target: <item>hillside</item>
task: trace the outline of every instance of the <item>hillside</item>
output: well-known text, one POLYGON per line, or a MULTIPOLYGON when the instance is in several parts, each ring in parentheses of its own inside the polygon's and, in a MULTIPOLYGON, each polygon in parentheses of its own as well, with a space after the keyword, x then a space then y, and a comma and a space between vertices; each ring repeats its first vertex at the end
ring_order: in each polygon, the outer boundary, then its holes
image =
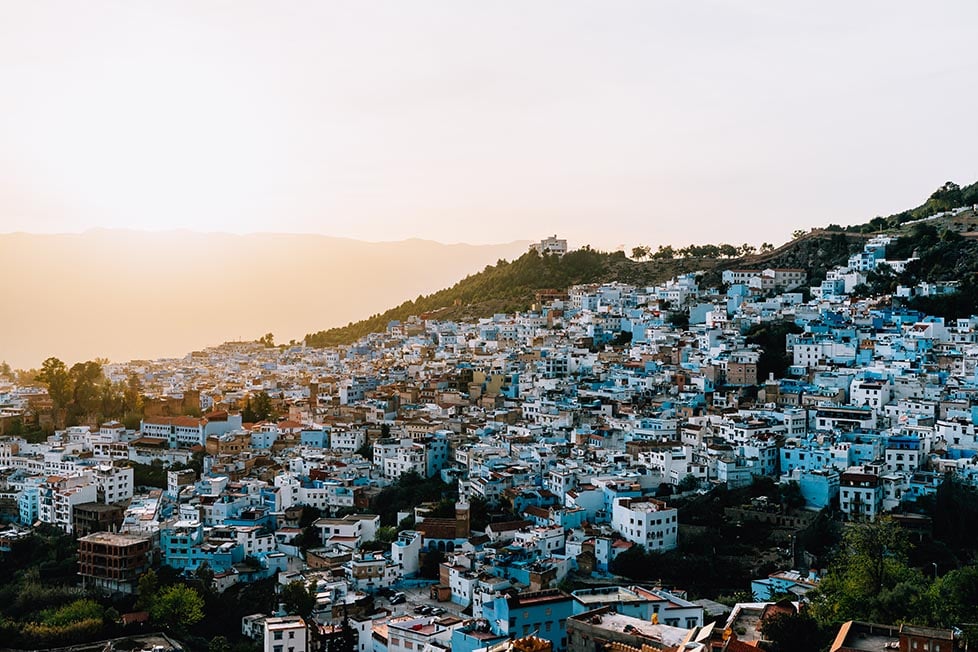
POLYGON ((332 346, 352 343, 366 334, 383 331, 391 320, 404 320, 413 315, 423 315, 449 320, 477 319, 497 313, 529 309, 537 291, 545 289, 563 289, 576 284, 618 281, 638 285, 649 285, 663 282, 683 273, 704 272, 703 280, 705 284, 719 285, 721 271, 730 267, 767 265, 804 266, 816 269, 841 263, 859 246, 863 238, 849 234, 826 233, 821 235, 805 235, 797 247, 785 249, 779 253, 726 258, 689 257, 644 261, 632 261, 622 252, 605 253, 587 248, 569 253, 562 257, 540 255, 532 250, 512 262, 500 261, 444 290, 406 302, 385 312, 345 326, 312 333, 305 337, 309 346, 332 346))
MULTIPOLYGON (((886 217, 878 216, 863 224, 846 227, 845 230, 849 232, 876 233, 883 231, 898 231, 904 228, 910 222, 925 219, 935 215, 958 207, 978 205, 978 182, 962 187, 949 181, 936 190, 924 203, 915 208, 906 210, 886 217)), ((831 225, 826 229, 839 231, 844 229, 836 225, 831 225)))
POLYGON ((404 320, 413 315, 425 315, 442 319, 466 320, 487 317, 495 313, 529 309, 539 289, 564 289, 575 284, 617 281, 633 284, 655 284, 688 272, 703 272, 702 283, 718 287, 722 270, 732 268, 796 267, 806 269, 812 282, 820 281, 829 269, 845 263, 850 254, 860 249, 865 241, 882 230, 903 236, 890 256, 895 259, 917 252, 921 259, 903 274, 872 277, 871 291, 891 293, 898 283, 913 285, 921 281, 962 280, 960 294, 939 300, 914 300, 910 306, 953 317, 978 309, 978 283, 971 281, 978 271, 978 222, 972 210, 953 216, 937 215, 950 209, 978 202, 978 182, 961 188, 949 182, 937 190, 928 200, 916 208, 843 229, 836 225, 814 229, 772 250, 739 257, 680 257, 642 261, 629 260, 623 252, 606 253, 585 248, 560 258, 527 253, 512 262, 501 260, 447 288, 403 303, 394 308, 346 326, 307 334, 306 343, 312 346, 346 345, 369 333, 382 332, 391 320, 404 320))

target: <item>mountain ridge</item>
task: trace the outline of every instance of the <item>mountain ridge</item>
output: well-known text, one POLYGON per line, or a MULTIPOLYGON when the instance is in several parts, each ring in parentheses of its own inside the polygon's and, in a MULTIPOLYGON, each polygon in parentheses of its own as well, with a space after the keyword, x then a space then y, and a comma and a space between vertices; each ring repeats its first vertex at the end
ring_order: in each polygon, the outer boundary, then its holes
MULTIPOLYGON (((564 290, 572 284, 617 281, 647 284, 661 282, 683 273, 702 270, 706 284, 719 286, 721 270, 737 267, 796 267, 807 269, 810 284, 820 281, 831 268, 843 264, 864 242, 885 228, 902 233, 905 239, 915 237, 936 214, 978 202, 978 182, 962 188, 948 181, 919 206, 887 217, 875 217, 865 223, 844 228, 831 224, 824 228, 814 228, 769 251, 727 258, 686 257, 647 261, 631 260, 622 252, 599 252, 586 247, 561 257, 536 255, 532 250, 511 263, 502 261, 437 292, 404 303, 356 322, 307 334, 304 341, 311 346, 328 346, 349 344, 370 333, 383 332, 388 322, 426 313, 436 313, 439 319, 469 319, 490 317, 494 313, 528 309, 532 303, 535 291, 550 289, 564 290)), ((958 257, 955 247, 968 254, 964 257, 975 262, 969 267, 955 267, 953 273, 966 276, 959 301, 917 301, 910 304, 956 317, 970 309, 978 310, 978 282, 970 280, 978 271, 978 242, 965 244, 967 236, 961 236, 961 243, 947 244, 953 237, 939 234, 957 232, 945 225, 925 238, 932 251, 919 263, 911 265, 903 275, 873 280, 880 289, 894 289, 897 282, 916 282, 920 280, 946 280, 947 273, 935 272, 943 259, 958 257)), ((961 213, 957 217, 964 220, 969 214, 961 213)))

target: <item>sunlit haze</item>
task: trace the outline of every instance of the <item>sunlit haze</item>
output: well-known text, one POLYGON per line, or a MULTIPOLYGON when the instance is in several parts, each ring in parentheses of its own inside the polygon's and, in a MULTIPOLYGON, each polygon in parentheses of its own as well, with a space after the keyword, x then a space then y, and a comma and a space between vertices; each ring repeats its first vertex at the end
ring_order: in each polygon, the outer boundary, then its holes
POLYGON ((915 205, 946 179, 967 183, 978 177, 974 35, 978 3, 964 2, 346 2, 1 3, 0 19, 0 231, 79 232, 93 227, 176 228, 230 232, 308 232, 378 241, 417 237, 446 242, 503 242, 558 233, 576 243, 612 248, 621 244, 785 240, 793 229, 834 222, 851 223, 915 205))

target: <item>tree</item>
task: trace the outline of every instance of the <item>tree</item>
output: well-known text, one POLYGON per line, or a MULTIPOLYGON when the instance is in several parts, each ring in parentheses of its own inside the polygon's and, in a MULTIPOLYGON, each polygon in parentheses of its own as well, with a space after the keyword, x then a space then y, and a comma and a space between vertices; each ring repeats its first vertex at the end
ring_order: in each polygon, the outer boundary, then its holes
POLYGON ((670 245, 660 245, 655 253, 651 257, 656 260, 670 260, 676 257, 675 249, 670 245))
POLYGON ((203 590, 207 593, 213 592, 215 587, 215 572, 210 568, 209 564, 205 561, 194 571, 194 576, 200 583, 203 590))
POLYGON ((137 585, 137 593, 136 608, 141 609, 148 609, 155 598, 159 584, 157 575, 153 569, 148 569, 139 579, 137 585))
POLYGON ((422 552, 421 566, 418 574, 423 578, 428 579, 438 579, 440 571, 440 564, 446 560, 445 556, 443 552, 436 550, 427 550, 422 552))
POLYGON ((954 570, 935 580, 929 588, 928 595, 931 606, 931 623, 943 627, 950 627, 970 623, 978 623, 978 567, 968 566, 961 569, 954 570))
POLYGON ((740 252, 738 247, 728 244, 722 244, 719 249, 721 255, 727 258, 733 258, 738 256, 740 252))
POLYGON ((365 443, 354 452, 358 455, 369 461, 373 460, 373 445, 365 442, 365 443))
POLYGON ((285 609, 289 614, 293 614, 308 618, 312 613, 316 605, 316 597, 302 581, 292 581, 282 589, 280 597, 285 609))
POLYGON ((264 335, 256 341, 266 347, 274 347, 274 335, 270 332, 264 335))
POLYGON ((650 248, 646 246, 637 246, 632 249, 632 257, 636 260, 641 260, 647 258, 650 254, 650 248))
POLYGON ((779 613, 761 622, 761 629, 764 639, 771 642, 768 652, 819 652, 832 640, 826 637, 826 631, 821 628, 816 620, 804 613, 798 614, 779 613))
POLYGON ((683 330, 689 327, 689 314, 684 311, 673 311, 668 314, 665 321, 674 328, 683 330))
POLYGON ((699 481, 694 474, 688 474, 679 481, 677 488, 681 493, 695 489, 699 486, 699 481))
POLYGON ((927 583, 918 571, 907 566, 907 555, 909 544, 906 533, 895 521, 887 517, 872 523, 851 525, 845 532, 838 555, 812 596, 813 615, 823 624, 835 624, 847 620, 868 620, 872 622, 895 622, 899 620, 920 620, 926 612, 923 590, 927 583))
POLYGON ((127 379, 124 394, 124 405, 127 413, 141 413, 143 406, 143 389, 142 384, 139 378, 135 373, 130 373, 127 379))
POLYGON ((611 342, 612 346, 627 346, 632 341, 633 335, 631 331, 621 330, 614 337, 611 342))
POLYGON ((786 338, 788 334, 798 334, 803 330, 791 321, 780 321, 776 322, 765 322, 752 327, 746 334, 747 343, 759 345, 761 352, 757 367, 757 374, 759 379, 766 379, 768 375, 773 373, 776 379, 784 376, 792 361, 786 349, 786 338))
POLYGON ((800 488, 800 484, 796 481, 792 480, 787 483, 780 486, 780 497, 782 505, 787 509, 799 509, 805 506, 805 500, 800 488))
POLYGON ((763 253, 769 252, 774 250, 774 245, 770 243, 766 242, 765 242, 761 244, 760 248, 760 252, 763 253))
POLYGON ((0 364, 0 376, 11 377, 12 375, 12 370, 10 365, 6 361, 2 361, 0 364))
POLYGON ((635 544, 623 551, 613 558, 610 564, 610 571, 615 574, 623 576, 630 579, 639 580, 645 580, 651 578, 652 567, 649 556, 643 546, 635 544))
POLYGON ((375 539, 382 543, 388 544, 394 541, 397 537, 397 528, 393 526, 381 526, 377 530, 375 539))
POLYGON ((413 530, 416 525, 416 519, 412 513, 401 520, 398 524, 397 529, 400 531, 409 530, 413 530))
POLYGON ((42 364, 41 371, 36 378, 48 386, 48 393, 56 409, 65 408, 72 397, 71 379, 65 363, 56 357, 49 357, 42 364))
POLYGON ((101 366, 97 361, 78 362, 70 368, 69 373, 71 380, 73 392, 72 404, 77 414, 84 415, 94 415, 99 413, 101 405, 101 384, 104 379, 101 366))
POLYGON ((270 398, 267 392, 262 391, 254 395, 253 400, 250 395, 246 400, 245 408, 242 411, 242 421, 249 423, 256 423, 267 420, 273 416, 274 412, 270 398))
POLYGON ((930 200, 937 211, 947 211, 963 204, 963 197, 961 189, 959 185, 950 181, 948 181, 939 188, 930 196, 930 200))
POLYGON ((209 641, 208 646, 208 652, 231 652, 231 647, 227 638, 223 636, 216 636, 209 641))
POLYGON ((792 232, 792 237, 793 239, 797 239, 802 237, 807 233, 804 229, 799 229, 792 232))
POLYGON ((204 618, 204 600, 196 590, 183 584, 174 584, 163 589, 152 602, 150 609, 150 614, 152 621, 172 631, 185 631, 204 618))

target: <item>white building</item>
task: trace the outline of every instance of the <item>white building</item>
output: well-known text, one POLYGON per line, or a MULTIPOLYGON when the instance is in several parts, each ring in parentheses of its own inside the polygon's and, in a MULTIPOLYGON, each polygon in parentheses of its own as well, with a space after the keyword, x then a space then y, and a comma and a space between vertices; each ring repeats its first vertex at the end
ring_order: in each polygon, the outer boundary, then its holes
POLYGON ((425 617, 388 623, 388 652, 415 652, 428 649, 431 644, 437 641, 442 644, 437 647, 444 648, 449 647, 451 630, 439 624, 436 618, 425 617))
POLYGON ((204 446, 206 441, 205 425, 207 420, 184 416, 178 417, 157 417, 144 419, 141 423, 141 433, 145 436, 163 438, 167 440, 171 448, 182 447, 190 447, 196 445, 204 446))
POLYGON ((676 509, 668 507, 664 502, 651 498, 631 498, 623 497, 615 499, 613 509, 611 525, 627 540, 644 546, 651 551, 664 551, 674 549, 677 545, 678 522, 676 509))
POLYGON ((264 620, 263 646, 264 652, 307 652, 308 644, 307 625, 301 616, 284 616, 282 617, 269 617, 264 620))
POLYGON ((365 433, 361 430, 331 430, 329 437, 329 444, 331 449, 349 452, 354 452, 362 447, 366 440, 365 433))
POLYGON ((93 472, 93 477, 97 490, 97 501, 104 504, 112 504, 129 501, 134 496, 134 469, 130 467, 119 467, 107 464, 96 466, 93 472))
POLYGON ((539 242, 531 245, 530 248, 542 255, 546 254, 553 255, 562 256, 568 252, 567 243, 566 239, 558 239, 555 234, 554 236, 546 238, 539 242))
POLYGON ((883 496, 883 487, 878 476, 862 472, 860 469, 856 469, 842 474, 840 478, 840 509, 850 521, 874 521, 882 510, 883 496))
POLYGON ((869 406, 879 413, 883 412, 884 407, 892 402, 892 384, 886 379, 881 380, 866 378, 855 378, 850 385, 850 404, 857 406, 869 406))
POLYGON ((39 486, 39 509, 38 517, 40 521, 54 525, 70 535, 73 530, 73 509, 75 505, 90 502, 96 502, 98 493, 96 485, 87 476, 80 475, 71 477, 51 476, 39 486))
POLYGON ((391 543, 391 558, 392 562, 400 566, 402 576, 410 576, 414 575, 419 571, 420 565, 419 560, 422 542, 422 536, 420 532, 409 530, 399 532, 397 539, 391 543))

